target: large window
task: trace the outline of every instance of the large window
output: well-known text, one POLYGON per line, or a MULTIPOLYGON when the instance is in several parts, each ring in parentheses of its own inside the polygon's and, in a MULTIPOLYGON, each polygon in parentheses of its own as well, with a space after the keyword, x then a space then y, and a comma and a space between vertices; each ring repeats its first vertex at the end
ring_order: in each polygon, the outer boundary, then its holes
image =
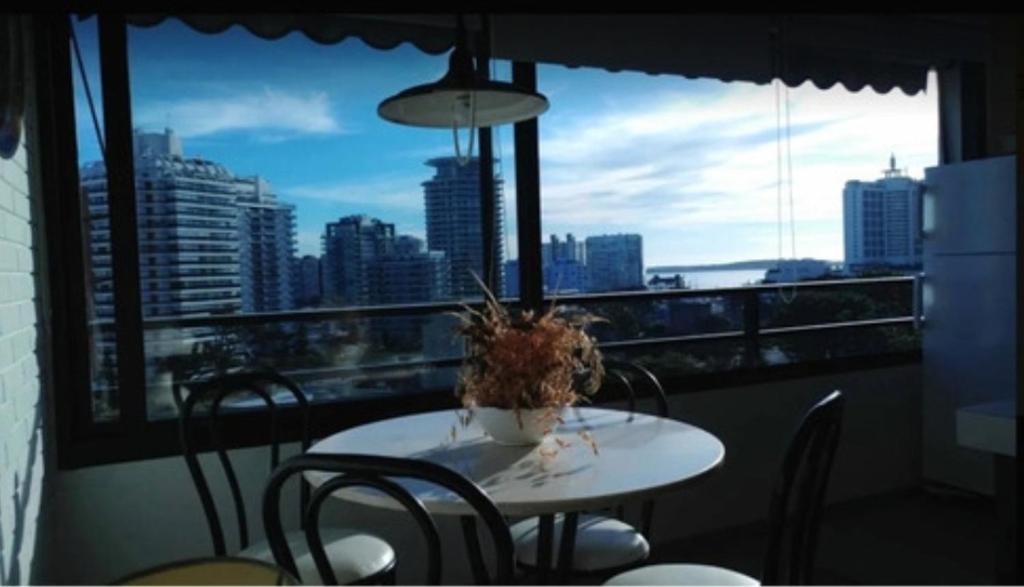
MULTIPOLYGON (((780 260, 804 259, 803 265, 783 263, 783 273, 768 277, 783 281, 826 274, 858 275, 844 266, 852 248, 844 242, 844 220, 852 230, 855 210, 844 212, 844 194, 852 184, 864 183, 864 213, 878 217, 861 219, 865 229, 890 232, 889 252, 918 237, 919 227, 907 203, 914 194, 905 191, 923 181, 924 169, 938 163, 938 113, 934 76, 927 91, 910 97, 896 90, 882 95, 869 88, 853 93, 838 84, 824 91, 808 81, 797 88, 780 89, 769 85, 543 65, 537 67, 538 88, 552 97, 550 110, 541 118, 539 147, 543 193, 542 220, 546 292, 600 292, 668 288, 706 289, 760 283, 780 260), (888 189, 869 189, 872 183, 889 178, 888 189)), ((903 259, 881 260, 896 268, 906 264, 903 259)))
POLYGON ((908 280, 865 285, 860 280, 867 277, 912 275, 921 268, 919 197, 925 168, 937 164, 937 101, 934 78, 927 92, 912 96, 897 92, 881 94, 869 89, 853 93, 838 85, 824 91, 808 82, 794 89, 781 86, 542 65, 537 68, 538 88, 553 97, 550 111, 541 119, 539 144, 542 191, 542 264, 544 292, 550 297, 570 296, 611 320, 598 328, 604 342, 658 338, 692 338, 669 349, 629 349, 664 376, 745 368, 917 348, 917 338, 909 328, 884 325, 856 332, 774 335, 771 329, 904 317, 912 314, 908 280), (588 302, 577 294, 675 291, 680 295, 633 301, 588 302), (830 289, 761 288, 753 292, 700 291, 810 281, 845 281, 830 289), (753 330, 765 335, 753 349, 749 341, 753 330))
POLYGON ((417 408, 448 406, 463 346, 453 335, 452 311, 482 300, 477 275, 511 304, 536 305, 557 298, 609 319, 592 327, 605 353, 640 360, 667 381, 733 374, 758 377, 778 367, 884 356, 912 359, 918 346, 911 319, 918 188, 922 168, 935 163, 935 97, 817 89, 808 84, 783 93, 777 110, 773 86, 494 61, 490 75, 503 79, 535 75, 552 108, 536 122, 492 129, 492 160, 457 161, 450 130, 432 131, 384 123, 375 112, 383 97, 442 76, 448 59, 405 44, 377 50, 356 37, 321 45, 298 33, 266 41, 239 27, 205 35, 172 18, 150 27, 127 26, 127 79, 100 69, 99 31, 93 18, 73 22, 82 60, 72 53, 83 241, 90 374, 87 392, 72 397, 85 440, 147 439, 145 444, 83 454, 76 462, 133 458, 173 452, 177 394, 188 381, 244 366, 271 365, 301 382, 330 429, 417 408), (105 138, 104 99, 121 91, 129 107, 111 114, 132 131, 105 138), (116 169, 127 166, 112 140, 132 165, 130 206, 119 200, 116 169), (481 174, 493 173, 494 194, 485 194, 481 174), (482 221, 486 202, 494 203, 491 223, 482 221))
MULTIPOLYGON (((451 131, 426 131, 385 122, 375 112, 380 100, 407 87, 438 78, 446 68, 447 55, 429 55, 407 44, 384 52, 355 39, 323 46, 297 33, 271 43, 237 27, 217 35, 203 35, 172 19, 150 28, 128 27, 128 45, 136 208, 138 283, 127 284, 123 295, 138 296, 141 303, 148 419, 175 417, 174 387, 196 377, 242 365, 269 364, 305 381, 314 402, 451 388, 453 369, 438 373, 432 362, 460 357, 462 348, 451 340, 452 320, 441 307, 403 316, 345 313, 366 307, 448 304, 482 298, 476 276, 485 278, 480 176, 484 168, 477 154, 467 162, 455 158, 451 131), (250 314, 277 315, 250 320, 250 314)), ((93 418, 116 419, 119 412, 116 342, 114 285, 108 235, 111 218, 106 169, 97 146, 84 83, 78 82, 80 175, 89 210, 86 222, 90 272, 95 354, 93 418)), ((505 186, 504 169, 509 166, 499 139, 495 151, 494 288, 503 292, 501 267, 514 225, 515 194, 505 186)), ((75 24, 91 87, 98 87, 95 18, 75 24)), ((509 76, 508 64, 495 63, 494 76, 509 76)))
POLYGON ((91 405, 92 419, 99 422, 116 421, 119 415, 117 355, 114 308, 118 299, 113 286, 113 270, 110 207, 106 192, 107 180, 101 163, 103 110, 102 89, 98 64, 97 18, 73 22, 74 34, 72 76, 75 98, 75 117, 79 125, 76 133, 77 149, 82 162, 91 162, 80 167, 79 199, 81 203, 84 272, 86 300, 84 306, 88 328, 91 405))

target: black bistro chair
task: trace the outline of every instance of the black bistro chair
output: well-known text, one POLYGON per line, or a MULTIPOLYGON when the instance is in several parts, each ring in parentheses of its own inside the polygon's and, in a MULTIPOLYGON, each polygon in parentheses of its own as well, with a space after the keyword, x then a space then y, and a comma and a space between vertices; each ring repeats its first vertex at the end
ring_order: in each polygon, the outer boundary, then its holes
MULTIPOLYGON (((569 533, 573 540, 571 573, 576 574, 605 576, 638 565, 647 559, 650 552, 649 539, 655 501, 649 499, 642 502, 640 531, 625 522, 624 508, 620 506, 615 517, 593 514, 572 513, 555 516, 552 537, 552 566, 558 567, 561 539, 565 523, 576 524, 576 534, 569 533)), ((638 400, 653 399, 655 415, 668 418, 668 402, 663 388, 654 374, 637 363, 608 359, 603 360, 606 382, 598 395, 598 399, 626 399, 630 413, 636 411, 638 400)), ((530 571, 536 567, 539 536, 539 518, 534 517, 518 522, 511 527, 516 544, 517 564, 530 571)))
MULTIPOLYGON (((291 409, 299 410, 302 428, 301 448, 304 453, 310 446, 310 409, 306 396, 298 384, 273 369, 231 373, 185 384, 190 392, 183 400, 179 389, 174 394, 180 406, 179 433, 185 459, 194 482, 209 526, 216 556, 226 556, 228 552, 222 524, 205 474, 196 453, 195 436, 198 427, 205 423, 229 487, 238 525, 239 549, 234 556, 273 562, 273 555, 266 540, 251 543, 244 501, 235 470, 224 447, 222 435, 222 412, 254 408, 224 401, 233 396, 255 395, 258 399, 255 408, 265 408, 270 422, 270 473, 279 465, 279 411, 282 407, 269 390, 275 388, 284 391, 291 409), (205 408, 197 415, 197 407, 201 405, 205 408)), ((370 534, 337 528, 323 531, 329 556, 335 575, 345 582, 386 582, 391 580, 396 559, 392 547, 385 541, 370 534)), ((300 509, 304 509, 309 497, 309 487, 303 482, 300 492, 300 509)), ((300 546, 305 544, 304 534, 299 530, 288 537, 289 541, 300 546)))
POLYGON ((263 497, 263 521, 276 564, 308 583, 320 582, 325 585, 339 584, 326 558, 318 522, 322 505, 335 491, 348 488, 357 491, 367 488, 382 492, 392 498, 409 513, 425 540, 427 558, 426 573, 422 584, 439 585, 442 577, 442 542, 434 520, 421 501, 394 478, 423 481, 455 493, 472 507, 490 533, 495 559, 493 578, 482 568, 473 570, 478 574, 478 580, 486 584, 509 585, 513 582, 514 564, 513 543, 505 518, 484 491, 473 482, 447 467, 421 460, 371 455, 345 454, 307 454, 294 457, 281 464, 270 478, 263 497), (310 555, 295 559, 292 542, 286 539, 280 515, 280 488, 290 478, 307 472, 338 474, 327 477, 314 491, 308 506, 302 516, 310 555))
MULTIPOLYGON (((840 433, 845 400, 840 391, 834 391, 811 408, 790 442, 772 493, 769 512, 770 529, 761 580, 766 585, 802 585, 811 584, 820 520, 832 464, 840 433)), ((697 564, 663 564, 643 567, 622 573, 609 580, 605 585, 758 585, 757 579, 726 568, 697 564)))

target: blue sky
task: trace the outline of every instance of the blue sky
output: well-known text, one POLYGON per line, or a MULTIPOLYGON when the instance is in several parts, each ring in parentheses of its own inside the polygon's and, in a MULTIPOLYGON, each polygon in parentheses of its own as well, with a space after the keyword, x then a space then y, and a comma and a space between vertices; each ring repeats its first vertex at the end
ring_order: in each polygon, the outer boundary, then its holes
MULTIPOLYGON (((397 232, 424 236, 422 182, 432 176, 425 159, 453 154, 451 131, 410 128, 381 121, 375 107, 384 98, 412 85, 433 81, 445 72, 448 57, 427 55, 407 43, 387 52, 370 48, 357 39, 322 47, 296 32, 274 42, 259 39, 237 26, 217 35, 197 34, 173 19, 153 28, 130 28, 129 43, 134 125, 157 132, 169 125, 181 136, 186 154, 219 161, 238 175, 258 174, 270 181, 281 200, 297 205, 300 253, 317 253, 324 222, 361 212, 396 224, 397 232)), ((778 151, 775 90, 770 86, 548 65, 538 66, 539 89, 549 97, 551 109, 541 117, 542 232, 584 236, 620 232, 643 234, 645 265, 721 262, 778 256, 778 151)), ((808 83, 788 91, 789 129, 797 255, 842 260, 841 191, 847 179, 875 180, 893 152, 915 178, 937 160, 937 110, 934 83, 926 93, 908 97, 897 90, 883 96, 869 89, 853 94, 838 86, 823 91, 808 83)), ((514 157, 511 126, 497 129, 506 187, 507 249, 515 256, 514 157)), ((81 83, 76 82, 80 160, 93 161, 100 156, 81 83)), ((94 18, 75 24, 94 96, 99 92, 94 18)), ((789 223, 788 184, 783 180, 784 220, 789 223)), ((785 228, 784 257, 792 255, 788 223, 785 228)), ((508 78, 508 65, 498 63, 496 75, 508 78)))

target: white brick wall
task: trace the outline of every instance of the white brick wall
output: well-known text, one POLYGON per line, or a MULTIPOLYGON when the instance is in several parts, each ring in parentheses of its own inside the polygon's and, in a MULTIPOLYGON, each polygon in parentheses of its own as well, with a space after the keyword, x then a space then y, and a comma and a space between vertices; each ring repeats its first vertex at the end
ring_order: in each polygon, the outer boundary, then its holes
POLYGON ((36 352, 37 340, 37 318, 33 242, 36 225, 32 220, 33 204, 30 189, 30 167, 32 144, 26 145, 26 138, 34 136, 29 115, 21 147, 12 159, 0 159, 0 584, 27 584, 31 580, 32 562, 35 554, 36 532, 41 500, 41 491, 44 466, 41 391, 39 363, 36 352))

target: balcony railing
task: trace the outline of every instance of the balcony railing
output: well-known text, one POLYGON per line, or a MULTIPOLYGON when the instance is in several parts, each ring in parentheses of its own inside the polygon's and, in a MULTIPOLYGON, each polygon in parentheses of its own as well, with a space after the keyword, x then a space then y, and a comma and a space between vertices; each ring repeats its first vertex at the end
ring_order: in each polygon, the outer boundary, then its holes
MULTIPOLYGON (((909 276, 711 289, 645 291, 563 296, 556 299, 559 305, 583 309, 607 318, 610 322, 591 326, 603 352, 645 362, 665 379, 705 376, 709 373, 746 372, 790 364, 882 355, 908 356, 920 351, 915 327, 914 279, 909 276)), ((375 398, 410 392, 450 389, 464 350, 452 331, 456 319, 445 314, 463 310, 457 302, 392 305, 187 317, 149 318, 144 321, 150 396, 167 395, 167 387, 214 367, 265 361, 307 385, 314 401, 375 398)), ((150 418, 173 415, 167 406, 150 412, 150 418)), ((111 325, 97 325, 101 331, 112 331, 111 325)))

